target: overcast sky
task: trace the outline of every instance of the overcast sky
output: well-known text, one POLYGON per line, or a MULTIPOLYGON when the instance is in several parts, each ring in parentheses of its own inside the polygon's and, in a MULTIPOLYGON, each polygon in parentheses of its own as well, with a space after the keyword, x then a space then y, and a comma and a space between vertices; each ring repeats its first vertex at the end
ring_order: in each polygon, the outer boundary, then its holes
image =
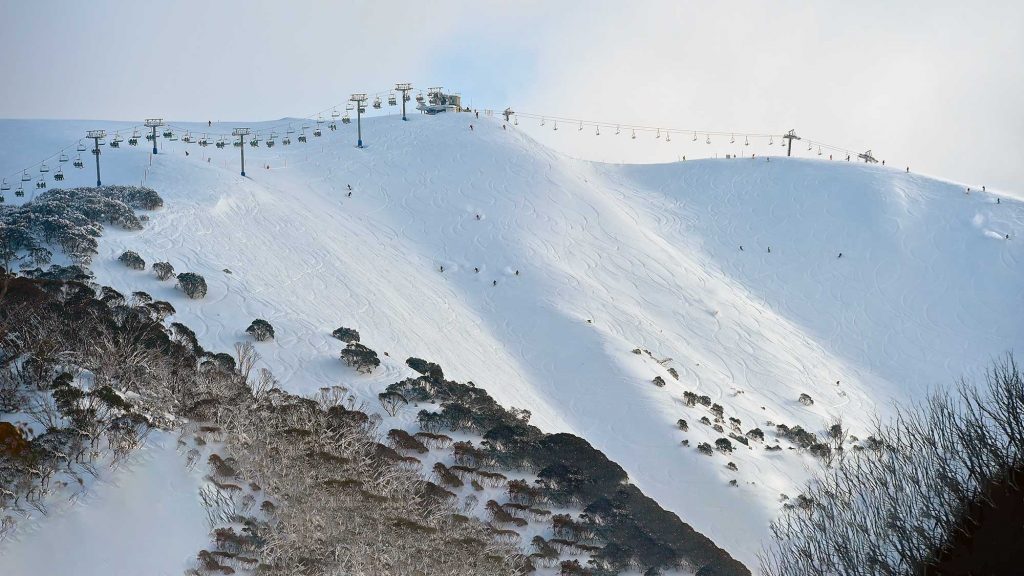
MULTIPOLYGON (((418 87, 441 85, 459 90, 474 105, 606 121, 735 132, 781 132, 792 128, 815 139, 859 150, 870 148, 889 163, 951 179, 1024 191, 1024 1, 717 2, 592 0, 584 1, 279 1, 0 0, 0 117, 135 119, 156 116, 181 120, 260 120, 309 114, 345 100, 352 91, 377 91, 406 80, 418 87)), ((540 135, 545 142, 575 156, 614 161, 662 161, 711 154, 712 148, 685 148, 688 139, 675 135, 672 144, 652 148, 569 130, 540 135)))

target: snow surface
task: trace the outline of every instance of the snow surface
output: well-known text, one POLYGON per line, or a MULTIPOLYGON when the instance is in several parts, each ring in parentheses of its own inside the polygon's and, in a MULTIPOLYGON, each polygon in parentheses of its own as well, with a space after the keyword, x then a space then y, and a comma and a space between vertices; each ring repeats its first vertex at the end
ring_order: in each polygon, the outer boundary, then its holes
MULTIPOLYGON (((818 462, 794 451, 765 452, 757 442, 730 455, 700 456, 695 445, 724 436, 697 422, 708 410, 683 406, 682 391, 707 394, 742 422, 743 432, 759 425, 774 445, 768 420, 820 431, 837 415, 861 436, 873 416, 964 375, 977 376, 993 357, 1024 343, 1019 307, 1024 290, 1024 203, 944 182, 880 166, 782 158, 701 160, 638 166, 588 163, 551 152, 496 118, 410 116, 409 123, 388 117, 364 121, 365 150, 354 148, 354 125, 286 147, 246 149, 247 179, 237 175, 238 151, 162 141, 163 153, 151 159, 146 146, 103 151, 104 183, 146 183, 167 201, 140 233, 107 229, 93 266, 98 281, 124 292, 141 290, 170 301, 206 348, 230 350, 254 317, 268 319, 276 329, 277 341, 256 344, 264 362, 290 391, 305 393, 343 383, 375 407, 377 392, 411 372, 401 362, 413 355, 440 363, 449 378, 475 381, 505 406, 528 408, 542 430, 578 433, 624 467, 639 488, 752 568, 782 492, 793 496, 818 462), (210 287, 205 300, 190 301, 168 281, 122 267, 115 259, 125 249, 204 275, 210 287), (366 345, 390 356, 372 376, 360 376, 337 360, 341 344, 329 332, 341 325, 358 329, 366 345), (630 351, 646 347, 665 364, 630 351), (815 398, 810 408, 796 402, 802 392, 815 398), (688 434, 675 429, 679 417, 690 422, 688 434), (650 382, 658 374, 669 383, 662 389, 650 382)), ((0 173, 20 168, 89 129, 126 124, 64 121, 4 121, 0 123, 0 173)), ((92 157, 82 171, 66 168, 66 186, 90 185, 92 157)), ((230 127, 189 124, 193 131, 230 131, 230 127)))
POLYGON ((19 525, 17 536, 0 544, 0 574, 12 576, 58 576, 62 575, 99 576, 180 576, 209 541, 206 514, 197 497, 202 480, 200 472, 186 469, 185 458, 176 451, 176 436, 155 430, 150 436, 147 445, 111 474, 109 468, 101 471, 102 476, 75 505, 65 505, 34 521, 31 530, 19 525))

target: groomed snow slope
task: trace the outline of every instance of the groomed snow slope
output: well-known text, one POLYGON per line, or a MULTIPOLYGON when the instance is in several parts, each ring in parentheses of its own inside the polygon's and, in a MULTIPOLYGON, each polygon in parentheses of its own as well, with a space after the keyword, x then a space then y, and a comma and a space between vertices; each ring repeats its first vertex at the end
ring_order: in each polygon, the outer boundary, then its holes
MULTIPOLYGON (((355 149, 352 126, 286 147, 246 149, 248 179, 237 174, 238 149, 205 149, 169 141, 151 164, 146 146, 103 152, 105 183, 147 183, 167 201, 141 232, 106 231, 93 267, 99 282, 169 300, 207 348, 229 350, 253 318, 267 318, 277 330, 277 341, 257 345, 266 364, 290 391, 311 392, 322 386, 346 384, 374 403, 377 391, 410 372, 401 362, 412 354, 440 363, 450 378, 475 381, 505 405, 528 408, 544 431, 568 431, 582 436, 623 466, 641 489, 752 568, 781 493, 794 494, 816 462, 795 452, 739 448, 732 456, 701 456, 693 447, 722 436, 697 422, 707 410, 682 406, 683 390, 709 395, 748 430, 769 420, 821 431, 831 417, 841 415, 859 436, 874 415, 963 375, 976 376, 991 358, 1024 342, 1018 309, 1024 289, 1024 203, 987 194, 877 166, 795 159, 692 160, 668 165, 616 166, 567 159, 544 148, 497 120, 450 116, 370 119, 364 123, 365 150, 355 149), (169 283, 115 262, 125 248, 205 276, 211 289, 204 301, 189 301, 169 283), (329 333, 340 325, 357 328, 370 348, 391 354, 375 375, 360 378, 337 359, 340 345, 329 333), (646 347, 666 365, 630 351, 646 347), (810 408, 796 402, 801 392, 815 398, 810 408), (689 421, 690 433, 675 429, 679 417, 689 421), (650 382, 658 374, 669 383, 662 389, 650 382)), ((4 173, 48 153, 60 142, 104 123, 9 121, 0 123, 4 173)), ((90 185, 89 156, 86 170, 75 171, 65 185, 90 185)))

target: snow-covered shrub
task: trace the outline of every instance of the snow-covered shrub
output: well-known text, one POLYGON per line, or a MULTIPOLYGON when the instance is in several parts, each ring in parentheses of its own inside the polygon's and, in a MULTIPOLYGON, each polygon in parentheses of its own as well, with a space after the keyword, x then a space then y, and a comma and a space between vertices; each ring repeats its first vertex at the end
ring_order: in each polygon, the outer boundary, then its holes
POLYGON ((763 431, 759 428, 755 428, 747 431, 746 435, 749 439, 763 441, 764 437, 763 431))
POLYGON ((379 366, 380 361, 376 352, 357 342, 353 342, 348 344, 341 352, 341 359, 348 365, 355 368, 358 372, 369 373, 379 366))
POLYGON ((686 420, 684 419, 681 419, 677 420, 677 427, 682 431, 688 431, 688 424, 686 420))
POLYGON ((255 319, 246 330, 246 333, 250 334, 257 341, 262 342, 275 337, 275 333, 274 329, 270 323, 262 319, 255 319))
POLYGON ((127 267, 137 270, 144 270, 146 266, 144 259, 137 253, 128 249, 119 256, 118 260, 127 267))
POLYGON ((729 439, 725 438, 718 438, 715 442, 715 448, 724 453, 731 453, 734 448, 732 444, 729 439))
POLYGON ((659 375, 655 376, 652 382, 657 386, 660 387, 664 387, 666 384, 665 380, 659 375))
POLYGON ((190 272, 186 272, 177 275, 178 284, 188 297, 194 299, 201 299, 207 294, 207 285, 204 278, 198 274, 190 272))
POLYGON ((406 360, 406 364, 415 371, 435 381, 441 381, 445 378, 441 368, 438 364, 414 357, 411 357, 406 360))
POLYGON ((360 342, 360 337, 359 332, 351 328, 339 327, 331 333, 333 337, 347 343, 360 342))
POLYGON ((811 396, 805 393, 799 395, 798 401, 805 406, 809 406, 815 404, 811 396))
POLYGON ((714 454, 713 449, 710 444, 705 442, 701 442, 697 447, 698 452, 702 454, 710 456, 714 454))
POLYGON ((162 281, 168 279, 174 275, 174 268, 169 262, 156 262, 151 266, 157 278, 162 281))

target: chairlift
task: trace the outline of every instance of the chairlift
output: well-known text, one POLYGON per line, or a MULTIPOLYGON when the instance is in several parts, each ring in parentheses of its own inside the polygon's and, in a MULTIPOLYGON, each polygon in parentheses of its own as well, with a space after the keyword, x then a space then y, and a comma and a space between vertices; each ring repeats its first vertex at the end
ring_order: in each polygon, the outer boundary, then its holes
POLYGON ((340 117, 340 114, 335 107, 332 111, 331 116, 332 118, 336 118, 340 117))
POLYGON ((110 143, 110 147, 113 148, 119 148, 120 144, 118 140, 117 139, 113 139, 110 143))
POLYGON ((216 142, 215 146, 219 149, 223 149, 224 148, 226 144, 225 140, 222 138, 216 142))
POLYGON ((131 146, 137 146, 138 144, 138 137, 134 136, 132 136, 132 137, 128 139, 128 144, 131 146))
POLYGON ((342 123, 345 124, 349 124, 351 121, 350 117, 348 113, 347 113, 342 116, 342 123))
POLYGON ((656 139, 660 139, 661 133, 660 134, 660 129, 659 127, 656 131, 656 139))
POLYGON ((268 148, 272 148, 275 144, 275 135, 272 133, 267 139, 265 143, 268 148))
POLYGON ((666 137, 665 141, 668 142, 672 141, 671 140, 671 135, 669 131, 666 131, 666 137))
POLYGON ((328 124, 328 128, 332 131, 336 131, 337 130, 337 126, 336 122, 333 121, 328 124))
POLYGON ((517 115, 514 119, 514 125, 518 126, 518 117, 517 115))
POLYGON ((86 149, 85 145, 80 141, 79 142, 76 148, 76 150, 79 152, 85 151, 86 149))
POLYGON ((26 170, 25 172, 24 170, 22 177, 21 176, 21 181, 23 182, 31 180, 31 178, 26 170))
POLYGON ((617 125, 615 135, 619 135, 620 133, 620 126, 617 125))
POLYGON ((61 168, 59 166, 57 170, 54 174, 53 177, 55 181, 63 181, 64 179, 64 175, 61 168))
POLYGON ((153 134, 147 134, 146 133, 145 138, 147 141, 153 141, 154 139, 154 138, 153 134))
POLYGON ((379 96, 375 96, 374 100, 372 105, 374 109, 380 109, 382 105, 381 99, 379 96))
POLYGON ((773 138, 774 137, 770 136, 769 143, 769 145, 773 145, 773 138))
POLYGON ((600 136, 600 131, 599 126, 600 125, 596 126, 596 130, 595 134, 596 136, 600 136))
POLYGON ((39 189, 45 189, 47 186, 46 182, 44 177, 40 176, 39 180, 36 183, 36 188, 39 189))
POLYGON ((635 129, 633 129, 631 138, 635 140, 636 138, 636 133, 635 129))
POLYGON ((820 145, 818 149, 817 155, 820 156, 822 155, 822 151, 820 145))
POLYGON ((542 117, 540 124, 540 126, 544 126, 545 124, 545 119, 542 117))
POLYGON ((397 105, 397 100, 396 96, 394 92, 390 92, 388 99, 388 104, 389 106, 393 106, 397 105))
POLYGON ((173 131, 169 130, 167 130, 162 133, 162 136, 166 138, 170 138, 173 134, 173 131))
POLYGON ((582 120, 579 125, 578 131, 582 131, 583 127, 583 125, 582 120))
POLYGON ((15 194, 16 197, 24 197, 25 195, 23 184, 19 184, 19 187, 16 189, 15 194))
POLYGON ((707 134, 706 139, 706 144, 710 145, 711 143, 710 134, 707 134))
POLYGON ((693 134, 692 141, 696 142, 697 141, 697 137, 696 132, 693 132, 693 134))
POLYGON ((243 143, 239 140, 235 140, 237 141, 233 141, 232 145, 237 148, 241 148, 243 145, 243 143))
POLYGON ((810 151, 812 150, 812 145, 809 141, 807 150, 810 151))
POLYGON ((361 104, 360 104, 358 108, 359 113, 361 114, 365 114, 367 109, 366 109, 365 105, 361 104))
POLYGON ((186 132, 182 140, 185 143, 192 143, 193 139, 189 132, 186 132))
POLYGON ((73 163, 73 167, 80 169, 84 167, 84 164, 81 158, 80 153, 79 155, 73 163))
POLYGON ((49 172, 49 170, 48 166, 44 163, 43 162, 40 166, 40 170, 39 168, 40 173, 44 173, 49 172))
POLYGON ((259 141, 258 137, 252 139, 249 143, 251 147, 259 147, 259 141))
POLYGON ((423 104, 425 100, 421 91, 416 97, 416 100, 418 104, 423 104))
POLYGON ((731 144, 735 143, 735 139, 734 135, 735 134, 731 135, 730 144, 731 144))
POLYGON ((209 143, 208 138, 206 134, 204 134, 202 138, 198 141, 199 146, 204 147, 208 146, 209 143))
POLYGON ((554 124, 554 128, 552 128, 556 131, 558 130, 557 123, 557 121, 554 121, 553 126, 554 124))
POLYGON ((403 101, 408 102, 411 100, 411 97, 406 90, 403 93, 403 101))
POLYGON ((745 146, 749 146, 749 139, 746 135, 744 138, 745 140, 744 144, 745 146))
POLYGON ((298 142, 302 143, 306 143, 307 142, 307 138, 304 132, 302 132, 298 137, 298 142))
POLYGON ((178 139, 177 135, 172 132, 169 137, 168 136, 169 141, 177 141, 178 139))
POLYGON ((286 135, 282 140, 282 145, 284 145, 286 146, 291 144, 291 139, 286 135))
POLYGON ((0 192, 7 191, 11 189, 10 185, 7 183, 5 177, 2 181, 2 184, 0 184, 0 192))
POLYGON ((313 135, 315 137, 320 137, 322 136, 322 132, 320 128, 318 126, 315 130, 314 128, 313 135))
POLYGON ((59 157, 59 162, 64 163, 70 160, 66 153, 61 153, 59 157))

